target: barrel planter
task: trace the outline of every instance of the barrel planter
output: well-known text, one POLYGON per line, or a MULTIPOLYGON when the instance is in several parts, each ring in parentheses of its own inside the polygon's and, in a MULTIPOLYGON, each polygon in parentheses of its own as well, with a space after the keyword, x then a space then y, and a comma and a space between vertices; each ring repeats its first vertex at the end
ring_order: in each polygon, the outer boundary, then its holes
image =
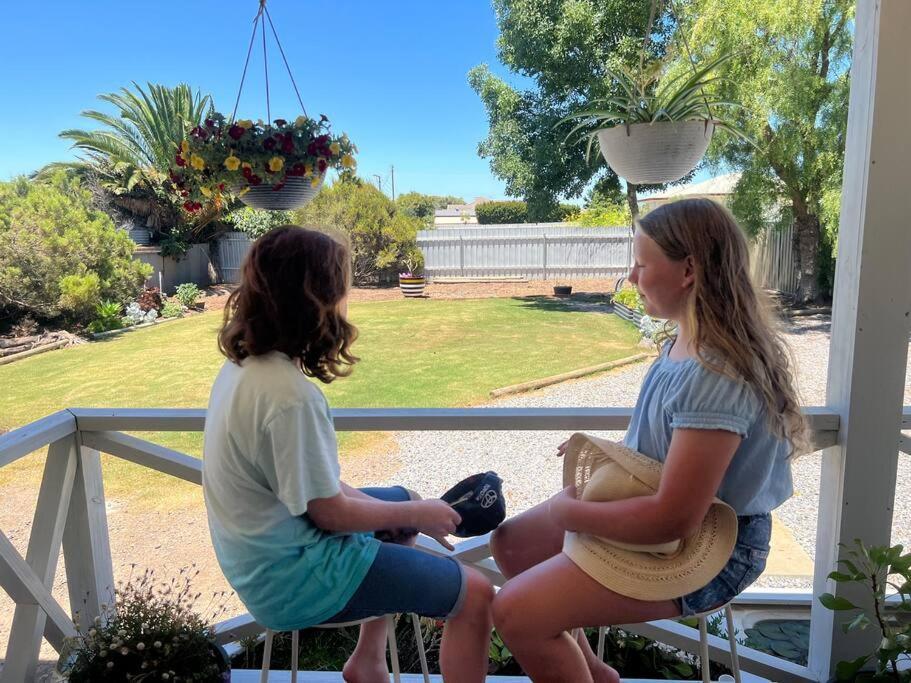
POLYGON ((426 280, 425 276, 406 276, 400 275, 399 280, 400 290, 406 298, 412 298, 423 297, 426 280))

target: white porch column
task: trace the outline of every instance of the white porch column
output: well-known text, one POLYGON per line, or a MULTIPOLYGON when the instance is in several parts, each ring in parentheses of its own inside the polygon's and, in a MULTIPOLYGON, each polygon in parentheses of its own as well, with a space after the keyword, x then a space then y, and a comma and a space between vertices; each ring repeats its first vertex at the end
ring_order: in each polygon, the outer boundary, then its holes
MULTIPOLYGON (((841 415, 840 444, 824 452, 820 500, 814 595, 827 591, 843 595, 857 604, 864 604, 855 591, 828 583, 825 576, 834 568, 839 542, 850 544, 859 537, 869 545, 889 544, 896 477, 897 455, 911 313, 911 78, 911 3, 907 0, 858 0, 850 96, 828 385, 827 404, 841 415)), ((846 613, 831 613, 814 600, 812 614, 810 666, 823 680, 834 674, 835 663, 869 652, 878 639, 873 629, 845 636, 840 628, 846 613)))

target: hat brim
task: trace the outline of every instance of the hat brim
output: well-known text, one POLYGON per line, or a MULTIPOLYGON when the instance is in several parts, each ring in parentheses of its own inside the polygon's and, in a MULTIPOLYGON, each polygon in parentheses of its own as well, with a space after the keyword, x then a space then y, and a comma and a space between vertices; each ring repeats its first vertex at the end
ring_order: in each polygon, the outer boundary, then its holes
MULTIPOLYGON (((670 558, 646 552, 622 549, 597 536, 572 532, 565 533, 563 552, 588 575, 616 593, 639 600, 656 601, 681 597, 706 585, 718 574, 729 560, 737 538, 738 523, 735 511, 724 502, 714 499, 698 531, 692 536, 682 540, 680 550, 670 558)), ((614 461, 652 489, 657 490, 661 475, 661 463, 617 443, 579 433, 572 436, 564 454, 564 485, 575 484, 579 497, 593 472, 606 461, 614 461)))

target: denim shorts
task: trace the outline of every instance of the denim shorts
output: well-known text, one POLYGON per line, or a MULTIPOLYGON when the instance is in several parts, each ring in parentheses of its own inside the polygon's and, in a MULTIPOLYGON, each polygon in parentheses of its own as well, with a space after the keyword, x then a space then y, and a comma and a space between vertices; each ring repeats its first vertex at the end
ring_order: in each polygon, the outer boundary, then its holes
MULTIPOLYGON (((461 564, 453 558, 436 556, 415 548, 390 542, 382 542, 367 574, 345 607, 325 623, 341 623, 395 613, 413 613, 426 617, 444 619, 455 616, 464 602, 467 577, 461 564)), ((403 502, 411 499, 410 491, 400 486, 384 488, 362 488, 361 491, 377 499, 393 502, 403 502)))
POLYGON ((705 586, 676 600, 681 609, 681 616, 686 617, 716 609, 729 602, 755 581, 764 571, 769 553, 771 532, 771 514, 766 513, 738 517, 738 537, 730 559, 720 573, 705 586))

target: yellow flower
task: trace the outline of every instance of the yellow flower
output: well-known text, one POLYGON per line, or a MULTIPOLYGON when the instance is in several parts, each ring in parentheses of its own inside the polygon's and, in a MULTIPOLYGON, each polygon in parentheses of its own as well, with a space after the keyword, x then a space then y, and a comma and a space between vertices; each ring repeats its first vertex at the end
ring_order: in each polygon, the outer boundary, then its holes
POLYGON ((272 173, 280 171, 283 167, 284 161, 282 157, 274 156, 269 160, 268 164, 268 168, 272 173))
POLYGON ((242 196, 249 192, 250 189, 249 186, 245 186, 247 187, 244 187, 239 191, 237 196, 242 196))
POLYGON ((329 147, 330 150, 334 156, 338 156, 340 151, 340 146, 338 142, 333 142, 329 147))
POLYGON ((184 140, 185 141, 182 141, 180 146, 181 152, 182 154, 186 154, 189 150, 189 145, 188 141, 184 140))
POLYGON ((294 124, 298 127, 304 127, 306 124, 308 120, 306 116, 301 115, 296 118, 294 124))
POLYGON ((205 163, 202 157, 195 154, 193 154, 190 159, 190 163, 193 168, 200 171, 205 168, 205 163))
POLYGON ((322 180, 322 178, 321 177, 317 175, 312 178, 311 183, 311 187, 315 188, 319 186, 322 180))
POLYGON ((238 158, 232 154, 224 160, 224 164, 225 168, 230 171, 235 171, 239 168, 241 163, 239 158, 238 158))
POLYGON ((304 176, 308 176, 312 175, 313 167, 309 164, 305 164, 304 167, 304 176))
POLYGON ((356 166, 356 162, 353 156, 346 154, 342 157, 341 162, 342 166, 346 168, 352 168, 356 166))
POLYGON ((205 196, 206 197, 210 197, 212 196, 212 192, 209 187, 203 186, 200 189, 201 194, 205 196))
POLYGON ((236 125, 245 129, 250 129, 253 125, 253 124, 252 120, 238 120, 237 122, 236 120, 236 125))

